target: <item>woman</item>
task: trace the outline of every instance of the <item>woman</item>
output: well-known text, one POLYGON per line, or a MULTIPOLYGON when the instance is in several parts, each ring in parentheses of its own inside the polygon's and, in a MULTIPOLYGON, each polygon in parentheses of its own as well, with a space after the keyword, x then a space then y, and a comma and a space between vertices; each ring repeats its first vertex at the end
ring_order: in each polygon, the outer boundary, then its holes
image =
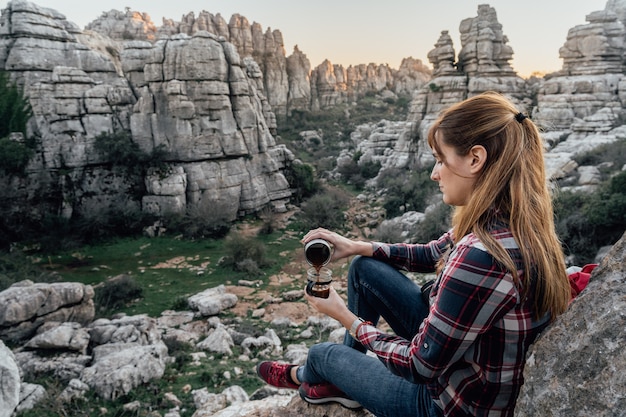
POLYGON ((305 365, 297 366, 273 362, 259 363, 256 371, 268 384, 299 389, 302 399, 312 403, 339 402, 347 407, 364 407, 378 416, 512 416, 523 378, 526 352, 537 336, 555 317, 567 309, 570 293, 561 246, 554 230, 552 206, 544 169, 543 144, 536 126, 499 93, 485 93, 456 104, 443 112, 430 129, 428 139, 436 162, 430 178, 439 183, 444 202, 455 207, 452 229, 437 240, 423 245, 371 243, 351 240, 322 228, 306 233, 303 243, 315 238, 327 239, 334 247, 333 260, 359 254, 352 262, 348 276, 348 306, 333 289, 328 299, 305 297, 316 310, 338 320, 348 331, 343 345, 324 343, 312 346, 305 365), (437 271, 437 278, 424 302, 421 289, 398 270, 422 272, 437 271), (395 334, 386 334, 374 327, 382 315, 395 334), (363 354, 367 349, 377 356, 363 354))

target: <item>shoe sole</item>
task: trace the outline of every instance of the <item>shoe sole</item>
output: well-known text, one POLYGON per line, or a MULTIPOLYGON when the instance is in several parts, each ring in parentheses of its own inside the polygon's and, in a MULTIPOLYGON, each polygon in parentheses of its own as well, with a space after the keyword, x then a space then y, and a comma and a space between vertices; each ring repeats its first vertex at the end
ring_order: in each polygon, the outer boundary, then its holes
POLYGON ((359 409, 363 408, 362 405, 355 401, 347 398, 341 397, 327 397, 316 399, 311 398, 306 396, 300 392, 300 397, 306 402, 317 405, 330 403, 332 402, 337 403, 341 405, 345 408, 354 410, 355 409, 359 409))

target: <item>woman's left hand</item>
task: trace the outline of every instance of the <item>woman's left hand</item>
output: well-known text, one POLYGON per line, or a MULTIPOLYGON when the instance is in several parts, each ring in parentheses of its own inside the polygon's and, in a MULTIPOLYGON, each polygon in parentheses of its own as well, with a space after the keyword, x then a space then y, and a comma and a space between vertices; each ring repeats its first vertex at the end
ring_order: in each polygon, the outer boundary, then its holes
POLYGON ((327 315, 337 320, 343 324, 347 323, 351 323, 356 316, 348 309, 344 301, 331 285, 329 296, 328 298, 321 298, 309 295, 305 289, 305 296, 310 305, 319 312, 327 315))

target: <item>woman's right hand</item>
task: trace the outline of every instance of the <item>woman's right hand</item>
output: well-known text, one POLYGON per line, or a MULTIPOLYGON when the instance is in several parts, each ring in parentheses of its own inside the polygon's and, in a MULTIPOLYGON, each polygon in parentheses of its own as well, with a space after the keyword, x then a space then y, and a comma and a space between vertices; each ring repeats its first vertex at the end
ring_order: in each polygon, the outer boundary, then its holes
POLYGON ((333 253, 331 259, 336 260, 355 255, 372 256, 372 245, 368 242, 358 241, 352 240, 329 230, 322 228, 318 228, 309 231, 302 239, 302 243, 305 244, 311 240, 316 239, 323 239, 329 242, 333 247, 333 253))

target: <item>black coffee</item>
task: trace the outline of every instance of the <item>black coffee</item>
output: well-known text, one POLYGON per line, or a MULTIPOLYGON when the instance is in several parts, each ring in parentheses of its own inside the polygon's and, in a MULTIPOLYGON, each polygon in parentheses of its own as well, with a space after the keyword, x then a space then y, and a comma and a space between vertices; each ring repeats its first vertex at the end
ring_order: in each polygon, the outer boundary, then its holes
POLYGON ((326 264, 330 258, 331 252, 329 245, 322 242, 313 242, 306 246, 305 252, 305 256, 308 262, 315 268, 319 270, 322 266, 326 264))
POLYGON ((307 282, 306 290, 307 294, 320 298, 329 298, 330 289, 329 284, 325 283, 319 283, 311 281, 307 282))

